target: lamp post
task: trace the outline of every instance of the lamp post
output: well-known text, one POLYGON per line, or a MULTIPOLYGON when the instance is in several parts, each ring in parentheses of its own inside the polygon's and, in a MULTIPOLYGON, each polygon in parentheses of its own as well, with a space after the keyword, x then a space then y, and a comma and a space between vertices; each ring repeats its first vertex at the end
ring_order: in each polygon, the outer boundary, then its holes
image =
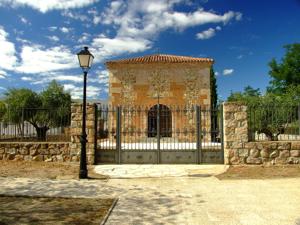
POLYGON ((94 57, 88 50, 88 47, 83 47, 85 48, 78 53, 77 54, 80 66, 82 68, 84 77, 83 96, 83 103, 82 128, 82 133, 80 139, 81 146, 80 165, 79 178, 82 179, 86 179, 88 176, 87 166, 86 157, 86 145, 87 141, 86 126, 86 88, 87 74, 92 64, 94 57))

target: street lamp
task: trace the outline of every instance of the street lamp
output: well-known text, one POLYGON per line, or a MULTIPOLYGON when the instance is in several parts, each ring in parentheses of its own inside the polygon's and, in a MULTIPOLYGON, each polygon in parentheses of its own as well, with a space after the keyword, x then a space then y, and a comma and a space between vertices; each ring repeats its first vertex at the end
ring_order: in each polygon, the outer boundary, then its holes
POLYGON ((83 103, 82 128, 82 133, 80 138, 81 146, 80 165, 79 178, 82 179, 86 179, 88 176, 87 166, 86 159, 86 145, 87 141, 86 126, 86 83, 88 70, 89 70, 92 64, 94 57, 88 50, 88 47, 83 47, 85 48, 78 53, 77 54, 80 66, 82 68, 84 75, 83 99, 83 103))

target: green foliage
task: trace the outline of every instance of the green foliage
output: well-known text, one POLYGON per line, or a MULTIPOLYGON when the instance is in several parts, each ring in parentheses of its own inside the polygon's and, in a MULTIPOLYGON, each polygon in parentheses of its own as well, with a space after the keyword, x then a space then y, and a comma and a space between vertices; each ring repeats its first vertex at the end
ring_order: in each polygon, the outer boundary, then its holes
POLYGON ((269 64, 270 68, 269 75, 270 75, 272 79, 270 83, 271 85, 272 86, 268 87, 268 92, 270 92, 278 94, 285 92, 287 88, 291 85, 299 85, 300 83, 300 43, 294 43, 296 44, 292 44, 284 46, 286 50, 286 52, 284 56, 281 61, 282 62, 277 62, 274 58, 269 64))
POLYGON ((211 106, 215 108, 217 105, 218 96, 217 91, 216 77, 214 71, 213 67, 211 67, 210 74, 210 79, 211 95, 211 106))
POLYGON ((250 86, 246 86, 243 92, 232 92, 228 98, 227 101, 232 102, 242 102, 248 105, 252 105, 256 104, 260 101, 261 93, 259 89, 255 89, 250 86))
POLYGON ((0 101, 0 119, 1 121, 4 116, 6 112, 6 107, 4 102, 2 101, 0 101))
POLYGON ((233 93, 228 97, 228 101, 237 101, 245 103, 248 107, 248 112, 249 118, 248 122, 252 135, 254 135, 256 131, 259 134, 264 133, 269 140, 278 140, 278 136, 285 133, 289 129, 294 126, 299 118, 297 113, 298 107, 300 100, 300 85, 292 85, 286 88, 286 92, 280 95, 273 93, 266 93, 265 95, 261 95, 259 89, 254 89, 249 86, 244 89, 244 92, 239 92, 233 93))
MULTIPOLYGON (((3 121, 12 123, 17 124, 19 131, 21 128, 20 123, 21 125, 22 121, 26 121, 30 123, 36 128, 37 134, 39 140, 45 140, 46 136, 46 132, 51 128, 68 125, 69 121, 66 117, 70 116, 71 100, 71 95, 63 90, 63 86, 59 85, 56 81, 52 81, 45 90, 38 94, 29 89, 21 88, 23 89, 11 89, 6 93, 6 97, 4 101, 6 106, 6 109, 2 118, 3 121)), ((0 105, 0 117, 1 115, 1 103, 0 105)))

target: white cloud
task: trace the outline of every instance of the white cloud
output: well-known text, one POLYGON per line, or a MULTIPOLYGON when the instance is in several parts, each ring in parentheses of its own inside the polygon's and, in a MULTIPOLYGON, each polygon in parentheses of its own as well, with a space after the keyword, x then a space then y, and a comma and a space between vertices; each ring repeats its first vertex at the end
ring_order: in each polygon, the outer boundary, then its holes
POLYGON ((97 2, 99 0, 1 0, 0 2, 0 6, 6 6, 19 7, 28 6, 33 8, 43 13, 46 13, 47 11, 54 10, 62 10, 76 8, 81 8, 97 2))
POLYGON ((242 55, 239 55, 238 54, 237 59, 241 59, 245 56, 242 55))
POLYGON ((133 53, 145 51, 151 47, 151 42, 145 39, 139 39, 128 37, 121 37, 109 38, 102 35, 99 35, 99 36, 93 39, 92 45, 94 49, 95 59, 96 62, 100 62, 104 60, 106 58, 112 56, 120 55, 126 53, 133 53))
POLYGON ((78 67, 76 57, 69 49, 64 46, 58 46, 50 48, 46 48, 38 45, 26 45, 22 47, 20 57, 21 55, 21 60, 20 65, 16 66, 16 71, 20 73, 40 73, 60 70, 73 68, 78 67))
POLYGON ((7 77, 7 73, 5 71, 1 70, 0 71, 0 79, 3 79, 7 77))
POLYGON ((219 72, 216 71, 215 74, 217 77, 219 74, 219 72))
POLYGON ((21 80, 26 81, 33 81, 33 78, 32 77, 28 77, 25 76, 21 77, 21 80))
POLYGON ((64 27, 62 27, 60 28, 61 32, 65 33, 69 33, 70 32, 70 28, 64 27))
POLYGON ((79 36, 78 42, 80 43, 84 43, 89 41, 90 39, 90 37, 91 35, 87 33, 83 33, 81 36, 80 38, 79 36))
POLYGON ((211 28, 209 28, 209 29, 196 34, 197 39, 202 39, 200 40, 209 39, 214 36, 215 36, 216 32, 215 29, 211 28))
POLYGON ((25 17, 21 16, 19 16, 20 19, 22 23, 29 25, 31 25, 31 24, 25 17))
MULTIPOLYGON (((83 92, 83 88, 81 84, 81 86, 77 86, 73 84, 64 84, 64 88, 65 90, 70 92, 73 99, 82 99, 83 92)), ((88 85, 87 90, 87 97, 90 98, 94 98, 94 99, 98 97, 100 93, 105 91, 105 88, 96 86, 88 85)))
POLYGON ((78 13, 72 12, 68 10, 66 10, 62 12, 61 15, 75 20, 79 20, 83 22, 89 21, 89 17, 85 15, 78 13))
POLYGON ((5 32, 4 28, 0 26, 0 44, 1 48, 0 55, 0 69, 9 70, 13 70, 13 69, 17 62, 17 57, 15 56, 16 52, 14 43, 13 43, 8 40, 8 36, 9 36, 7 32, 5 32))
POLYGON ((223 71, 223 75, 231 75, 234 71, 234 69, 224 69, 223 71))
POLYGON ((52 41, 57 42, 60 40, 57 36, 53 35, 54 36, 47 36, 48 39, 52 41))
POLYGON ((52 31, 56 31, 58 28, 55 26, 52 26, 48 27, 48 30, 54 32, 52 31))
MULTIPOLYGON (((120 55, 126 53, 141 52, 152 47, 154 39, 163 31, 169 29, 173 29, 176 31, 182 31, 190 27, 213 23, 221 23, 225 25, 232 20, 236 20, 241 17, 241 13, 230 11, 223 14, 219 14, 199 8, 191 12, 181 12, 175 10, 175 6, 180 3, 187 4, 186 0, 158 0, 136 1, 115 0, 110 2, 109 6, 105 9, 103 13, 99 14, 96 10, 92 10, 89 14, 93 16, 95 24, 101 23, 107 25, 115 30, 115 36, 109 37, 96 37, 94 40, 94 48, 101 58, 120 55)), ((221 30, 221 26, 217 26, 216 30, 221 30)))

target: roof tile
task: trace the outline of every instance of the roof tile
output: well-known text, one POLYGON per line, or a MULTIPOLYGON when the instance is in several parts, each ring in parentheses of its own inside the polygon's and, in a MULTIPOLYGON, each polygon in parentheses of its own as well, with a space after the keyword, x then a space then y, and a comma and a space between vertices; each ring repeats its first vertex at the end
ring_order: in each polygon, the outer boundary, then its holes
POLYGON ((120 64, 130 64, 149 63, 156 63, 160 62, 167 63, 193 63, 204 62, 213 63, 214 61, 213 59, 209 58, 203 58, 184 56, 171 55, 163 54, 155 54, 153 55, 149 55, 138 57, 124 59, 114 60, 106 62, 107 65, 120 64))

